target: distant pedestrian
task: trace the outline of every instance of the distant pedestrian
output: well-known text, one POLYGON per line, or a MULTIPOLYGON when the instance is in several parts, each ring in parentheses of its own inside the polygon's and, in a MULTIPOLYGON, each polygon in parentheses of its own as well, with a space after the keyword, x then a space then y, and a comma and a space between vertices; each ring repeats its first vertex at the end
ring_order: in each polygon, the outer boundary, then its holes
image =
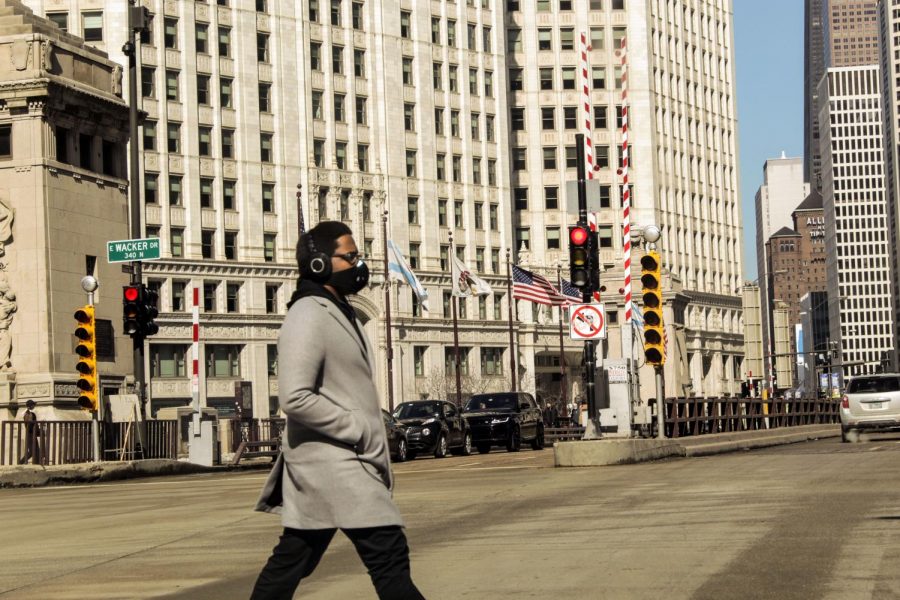
POLYGON ((40 453, 38 445, 37 428, 37 418, 33 410, 36 405, 34 401, 30 399, 26 403, 26 410, 23 414, 23 420, 25 423, 25 454, 19 459, 19 464, 26 464, 30 458, 36 463, 40 463, 40 453))
POLYGON ((425 600, 411 580, 408 547, 401 516, 392 499, 393 478, 379 399, 374 380, 373 350, 347 298, 365 289, 370 275, 348 227, 341 222, 323 222, 300 237, 297 252, 300 280, 279 335, 279 404, 287 419, 282 450, 257 505, 257 510, 281 514, 284 531, 255 584, 250 600, 291 599, 301 580, 312 574, 338 528, 351 540, 365 565, 381 600, 425 600))

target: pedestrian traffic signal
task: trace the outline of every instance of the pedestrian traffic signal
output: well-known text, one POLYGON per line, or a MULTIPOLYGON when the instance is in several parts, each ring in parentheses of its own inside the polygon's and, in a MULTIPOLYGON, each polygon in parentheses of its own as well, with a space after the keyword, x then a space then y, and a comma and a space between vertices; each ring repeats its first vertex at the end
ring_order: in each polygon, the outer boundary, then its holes
POLYGON ((154 321, 158 315, 157 303, 159 294, 154 290, 148 288, 142 284, 123 286, 123 319, 125 332, 134 339, 143 339, 158 333, 159 327, 154 321))
POLYGON ((640 260, 642 269, 641 276, 641 281, 643 288, 643 313, 644 325, 643 329, 645 361, 648 364, 659 367, 663 366, 665 362, 665 354, 662 289, 661 280, 661 266, 659 253, 650 250, 640 260))
POLYGON ((580 288, 584 291, 589 291, 591 283, 590 246, 590 235, 588 229, 581 224, 569 227, 570 276, 571 281, 574 286, 580 288))
POLYGON ((78 374, 76 385, 79 391, 78 404, 85 409, 95 411, 99 408, 97 377, 96 339, 94 306, 87 305, 75 311, 74 316, 77 323, 75 335, 78 340, 75 351, 78 356, 76 367, 78 374))

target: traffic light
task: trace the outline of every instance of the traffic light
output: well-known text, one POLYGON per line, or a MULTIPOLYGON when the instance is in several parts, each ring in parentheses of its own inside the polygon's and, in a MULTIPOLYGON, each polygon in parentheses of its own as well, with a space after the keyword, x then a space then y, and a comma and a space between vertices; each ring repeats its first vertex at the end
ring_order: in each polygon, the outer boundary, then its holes
POLYGON ((661 279, 661 266, 659 253, 650 250, 640 260, 642 269, 641 280, 643 288, 644 350, 646 363, 655 366, 663 366, 665 362, 665 350, 663 325, 663 305, 661 279))
POLYGON ((154 321, 158 315, 157 303, 159 298, 157 292, 148 288, 142 284, 123 286, 123 319, 125 332, 134 339, 141 339, 157 334, 159 329, 154 321))
POLYGON ((587 227, 580 224, 569 227, 570 278, 573 285, 584 290, 589 290, 591 285, 590 246, 590 235, 587 227))
POLYGON ((95 317, 94 307, 89 304, 75 311, 74 316, 77 323, 75 335, 78 340, 75 351, 78 356, 76 367, 78 374, 76 385, 79 391, 78 404, 83 408, 94 411, 98 410, 99 403, 98 396, 96 347, 95 317))

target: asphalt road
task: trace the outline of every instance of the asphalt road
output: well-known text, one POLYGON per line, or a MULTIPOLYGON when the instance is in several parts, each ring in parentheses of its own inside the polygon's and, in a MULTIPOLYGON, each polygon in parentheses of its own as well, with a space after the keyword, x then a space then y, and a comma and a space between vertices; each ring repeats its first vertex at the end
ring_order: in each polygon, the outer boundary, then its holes
MULTIPOLYGON (((900 598, 900 436, 885 436, 853 446, 830 440, 735 454, 603 468, 553 469, 551 451, 418 460, 397 466, 396 499, 408 523, 414 578, 428 599, 740 599, 749 598, 839 600, 900 598)), ((153 598, 196 600, 245 599, 280 530, 278 518, 250 511, 265 474, 260 472, 142 480, 62 488, 0 490, 1 553, 0 599, 60 599, 153 598)), ((375 598, 365 570, 345 538, 338 536, 314 575, 300 586, 297 597, 322 600, 375 598)))

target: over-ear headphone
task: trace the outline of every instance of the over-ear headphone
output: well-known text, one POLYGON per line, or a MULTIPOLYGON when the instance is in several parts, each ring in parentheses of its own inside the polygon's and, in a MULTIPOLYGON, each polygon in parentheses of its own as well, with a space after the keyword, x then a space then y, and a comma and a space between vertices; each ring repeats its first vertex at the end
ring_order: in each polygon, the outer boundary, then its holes
POLYGON ((332 273, 331 257, 317 249, 312 235, 307 232, 306 237, 307 246, 309 253, 309 258, 307 262, 307 270, 309 278, 319 281, 325 281, 329 279, 332 273))

